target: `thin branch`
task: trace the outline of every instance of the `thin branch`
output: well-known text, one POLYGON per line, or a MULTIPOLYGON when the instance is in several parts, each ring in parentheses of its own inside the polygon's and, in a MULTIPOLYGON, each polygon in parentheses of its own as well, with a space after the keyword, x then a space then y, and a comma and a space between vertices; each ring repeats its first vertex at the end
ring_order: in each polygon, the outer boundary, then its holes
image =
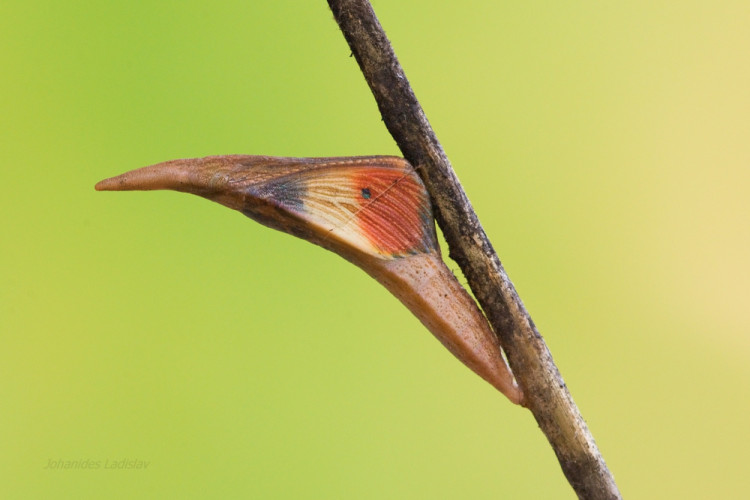
POLYGON ((449 254, 460 266, 499 339, 516 378, 525 394, 525 405, 530 409, 555 452, 566 477, 580 498, 591 499, 616 499, 621 497, 613 478, 604 461, 547 348, 503 268, 425 115, 413 92, 386 36, 367 0, 328 0, 329 5, 374 95, 385 124, 407 160, 415 166, 432 196, 437 221, 449 246, 449 254))

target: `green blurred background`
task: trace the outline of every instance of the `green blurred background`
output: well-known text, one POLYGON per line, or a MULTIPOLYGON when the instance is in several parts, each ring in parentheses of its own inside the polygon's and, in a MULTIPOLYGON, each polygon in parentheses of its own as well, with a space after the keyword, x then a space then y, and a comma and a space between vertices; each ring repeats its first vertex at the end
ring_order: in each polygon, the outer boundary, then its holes
MULTIPOLYGON (((299 156, 399 154, 324 1, 165 2, 5 1, 0 4, 0 214, 0 498, 575 498, 530 413, 512 405, 458 362, 385 290, 337 256, 264 227, 206 200, 175 193, 96 193, 94 182, 136 167, 174 158, 236 153, 299 156), (48 470, 48 460, 149 461, 144 470, 48 470)), ((741 498, 750 495, 750 364, 750 229, 750 5, 746 0, 707 2, 454 2, 378 0, 374 4, 416 91, 521 296, 539 326, 623 493, 628 498, 741 498)))

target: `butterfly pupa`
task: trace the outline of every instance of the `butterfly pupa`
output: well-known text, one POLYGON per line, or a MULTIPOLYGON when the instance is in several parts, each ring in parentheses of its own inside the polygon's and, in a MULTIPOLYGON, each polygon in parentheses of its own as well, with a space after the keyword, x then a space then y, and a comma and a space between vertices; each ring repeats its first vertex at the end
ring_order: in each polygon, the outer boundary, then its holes
POLYGON ((266 226, 297 236, 336 253, 359 267, 383 285, 409 309, 455 357, 517 404, 522 404, 523 397, 504 359, 497 339, 476 304, 445 264, 438 247, 429 196, 414 168, 405 159, 386 156, 323 158, 292 158, 242 155, 231 155, 169 161, 135 170, 99 182, 95 189, 114 191, 167 189, 195 194, 237 210, 266 226))

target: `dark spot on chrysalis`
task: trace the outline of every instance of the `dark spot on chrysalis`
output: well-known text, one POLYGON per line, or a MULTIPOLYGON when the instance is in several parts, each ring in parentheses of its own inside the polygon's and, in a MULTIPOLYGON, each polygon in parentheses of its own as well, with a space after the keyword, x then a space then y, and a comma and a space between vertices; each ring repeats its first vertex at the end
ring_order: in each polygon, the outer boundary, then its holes
POLYGON ((363 188, 361 191, 362 197, 365 199, 370 199, 371 197, 371 193, 369 188, 363 188))

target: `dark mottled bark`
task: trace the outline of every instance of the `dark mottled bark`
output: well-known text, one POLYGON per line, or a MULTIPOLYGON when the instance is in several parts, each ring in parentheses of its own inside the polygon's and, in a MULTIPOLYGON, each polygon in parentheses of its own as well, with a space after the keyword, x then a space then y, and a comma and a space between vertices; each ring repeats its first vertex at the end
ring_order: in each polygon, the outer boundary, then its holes
POLYGON ((528 314, 503 268, 426 117, 412 90, 385 34, 367 0, 328 0, 331 9, 374 95, 384 122, 407 160, 415 166, 432 196, 436 218, 450 248, 450 256, 460 266, 506 352, 511 367, 525 395, 525 405, 530 409, 555 452, 566 477, 580 498, 591 499, 610 499, 621 498, 616 485, 577 407, 573 401, 545 343, 528 314))

